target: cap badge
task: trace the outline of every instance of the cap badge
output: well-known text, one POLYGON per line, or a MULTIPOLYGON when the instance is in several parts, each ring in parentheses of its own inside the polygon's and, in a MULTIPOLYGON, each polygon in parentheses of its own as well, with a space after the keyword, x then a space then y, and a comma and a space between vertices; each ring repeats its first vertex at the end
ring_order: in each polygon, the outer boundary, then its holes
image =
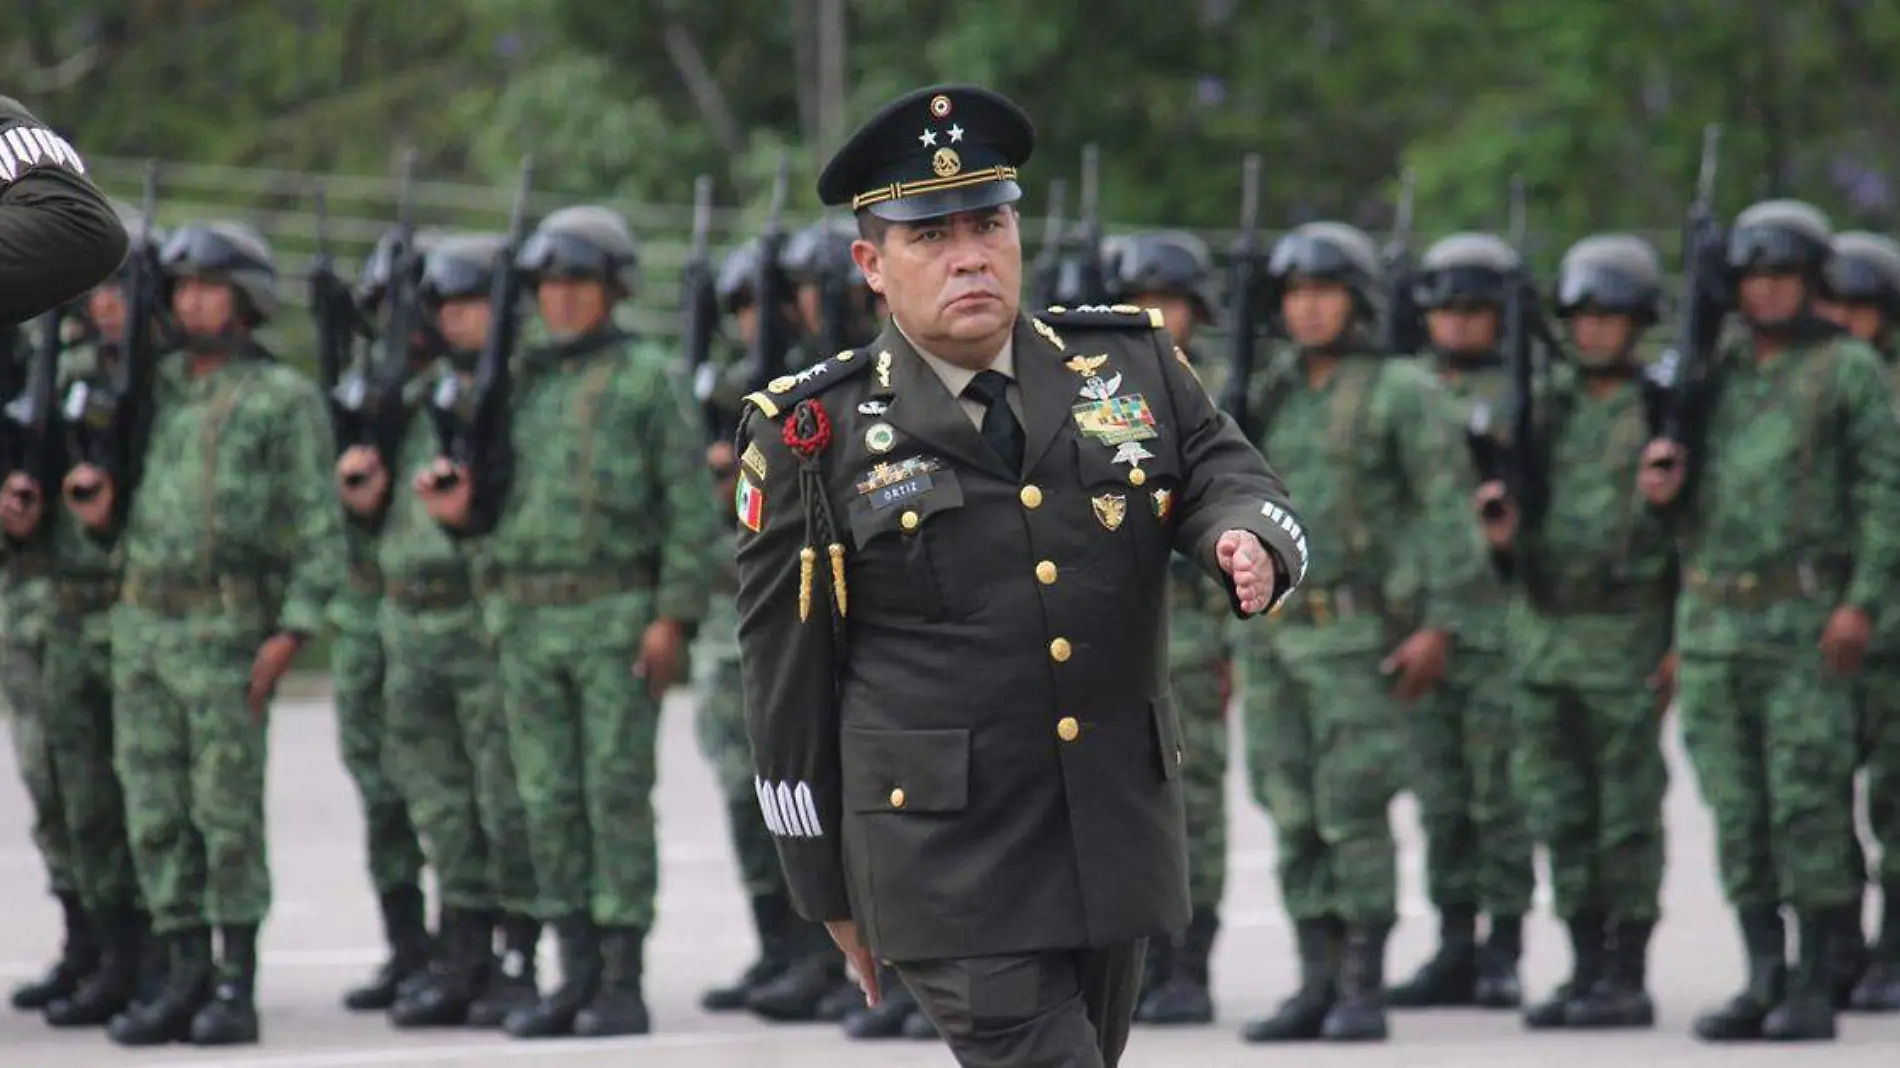
POLYGON ((937 150, 932 159, 932 167, 935 174, 941 178, 948 178, 956 175, 963 169, 960 157, 954 149, 945 147, 937 150))
POLYGON ((929 104, 930 113, 935 117, 940 119, 949 116, 952 110, 952 104, 950 98, 946 95, 940 94, 933 97, 929 104))

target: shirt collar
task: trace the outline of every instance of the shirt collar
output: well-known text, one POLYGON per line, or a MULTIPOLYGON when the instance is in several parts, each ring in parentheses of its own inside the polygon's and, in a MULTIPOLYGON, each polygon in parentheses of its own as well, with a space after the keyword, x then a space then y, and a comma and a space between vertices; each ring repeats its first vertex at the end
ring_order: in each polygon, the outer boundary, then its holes
MULTIPOLYGON (((962 398, 963 392, 981 369, 970 369, 949 362, 927 351, 898 326, 898 330, 955 399, 962 398)), ((997 371, 1013 382, 1015 378, 1013 364, 1013 330, 1000 351, 987 369, 997 371)))

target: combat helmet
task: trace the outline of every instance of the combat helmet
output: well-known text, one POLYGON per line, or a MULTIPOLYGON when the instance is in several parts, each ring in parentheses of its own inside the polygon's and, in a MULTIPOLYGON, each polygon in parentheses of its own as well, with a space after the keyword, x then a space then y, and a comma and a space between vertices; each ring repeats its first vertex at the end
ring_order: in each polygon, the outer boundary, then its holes
POLYGON ((1376 248, 1370 237, 1357 228, 1336 221, 1317 221, 1303 224, 1288 232, 1275 243, 1268 261, 1268 273, 1276 292, 1283 292, 1291 279, 1298 278, 1337 283, 1348 287, 1362 316, 1370 318, 1376 310, 1376 291, 1382 275, 1382 268, 1376 248))
POLYGON ((779 267, 794 285, 817 283, 827 270, 847 269, 853 282, 863 285, 863 277, 852 257, 851 248, 858 235, 854 224, 848 220, 829 218, 813 224, 791 235, 780 252, 779 267))
POLYGON ((1832 256, 1827 265, 1827 288, 1831 298, 1842 302, 1871 304, 1878 307, 1890 322, 1900 322, 1900 243, 1884 236, 1864 231, 1849 231, 1837 235, 1832 242, 1832 256))
POLYGON ((240 295, 253 325, 272 319, 278 307, 277 276, 272 249, 265 239, 250 225, 233 221, 186 223, 171 234, 159 252, 160 267, 168 278, 211 277, 227 281, 240 295))
POLYGON ((1189 298, 1203 323, 1214 319, 1214 303, 1207 290, 1212 271, 1212 258, 1206 243, 1196 235, 1179 230, 1155 230, 1113 239, 1113 245, 1105 243, 1104 253, 1113 269, 1111 284, 1118 297, 1128 300, 1143 293, 1175 295, 1189 298))
POLYGON ((715 280, 715 294, 721 314, 730 315, 755 303, 755 283, 760 257, 761 241, 753 237, 732 248, 721 261, 715 280))
POLYGON ((1775 199, 1756 203, 1739 214, 1730 228, 1726 243, 1726 264, 1733 275, 1739 276, 1753 270, 1782 271, 1801 274, 1819 282, 1832 250, 1833 228, 1827 216, 1812 204, 1790 199, 1775 199))
MULTIPOLYGON (((359 270, 356 293, 360 307, 372 310, 378 307, 387 295, 394 270, 396 251, 401 239, 401 230, 397 227, 390 227, 381 236, 359 270)), ((412 244, 412 284, 420 280, 424 264, 430 251, 444 236, 438 230, 419 230, 414 233, 412 244)))
POLYGON ((596 279, 607 283, 626 295, 634 293, 639 280, 639 258, 637 245, 625 218, 610 209, 596 205, 581 205, 561 209, 546 217, 523 244, 516 261, 517 268, 536 281, 544 277, 596 279))
POLYGON ((425 304, 438 305, 446 301, 485 297, 492 291, 497 257, 505 251, 508 242, 504 235, 492 233, 459 233, 435 237, 423 258, 418 288, 419 297, 425 304))
POLYGON ((1590 307, 1606 313, 1629 315, 1645 325, 1658 321, 1662 316, 1661 265, 1657 251, 1647 242, 1631 234, 1613 233, 1588 236, 1575 244, 1564 254, 1553 289, 1552 299, 1559 317, 1569 317, 1590 307))
POLYGON ((1426 310, 1442 308, 1455 302, 1503 306, 1510 277, 1521 265, 1521 258, 1508 243, 1494 234, 1478 232, 1460 232, 1442 239, 1431 246, 1420 260, 1418 276, 1413 286, 1413 299, 1419 308, 1426 310))

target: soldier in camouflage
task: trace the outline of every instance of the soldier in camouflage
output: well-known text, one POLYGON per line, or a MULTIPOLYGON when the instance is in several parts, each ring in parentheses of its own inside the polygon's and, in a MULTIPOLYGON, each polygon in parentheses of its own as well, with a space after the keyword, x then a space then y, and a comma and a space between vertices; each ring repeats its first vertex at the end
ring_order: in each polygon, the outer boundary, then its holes
POLYGON ((1408 756, 1407 709, 1441 683, 1453 637, 1462 631, 1483 557, 1467 511, 1460 457, 1441 389, 1418 364, 1377 351, 1371 340, 1381 268, 1370 238, 1348 225, 1320 221, 1300 227, 1277 243, 1267 267, 1293 347, 1280 353, 1249 391, 1251 415, 1266 431, 1260 447, 1284 470, 1306 521, 1339 533, 1314 551, 1306 581, 1266 628, 1247 629, 1241 644, 1247 756, 1253 792, 1277 825, 1281 894, 1294 925, 1302 985, 1272 1016, 1246 1024, 1242 1037, 1251 1042, 1384 1040, 1388 1033, 1384 995, 1384 950, 1396 917, 1397 853, 1388 812, 1408 756), (1390 611, 1383 592, 1389 575, 1408 554, 1416 558, 1423 584, 1415 620, 1390 611))
MULTIPOLYGON (((1439 947, 1416 973, 1390 990, 1391 1005, 1402 1008, 1449 1006, 1516 1008, 1523 998, 1517 969, 1522 956, 1523 918, 1530 908, 1535 884, 1530 835, 1510 782, 1512 682, 1504 650, 1508 598, 1503 583, 1488 575, 1475 587, 1470 624, 1459 633, 1447 683, 1411 718, 1412 782, 1427 843, 1427 891, 1440 919, 1439 947), (1480 944, 1477 929, 1482 914, 1490 928, 1480 944)), ((1500 353, 1503 288, 1517 264, 1517 253, 1493 234, 1453 234, 1430 247, 1421 259, 1414 303, 1424 310, 1439 378, 1454 402, 1449 408, 1456 432, 1465 428, 1480 407, 1500 413, 1508 380, 1500 353)))
POLYGON ((815 358, 827 358, 836 353, 824 351, 823 341, 830 336, 841 348, 865 342, 875 335, 882 315, 880 298, 869 288, 852 258, 851 247, 857 236, 855 225, 848 219, 824 218, 789 237, 780 256, 780 267, 791 284, 799 328, 815 358))
POLYGON ((302 645, 323 623, 325 607, 342 580, 345 550, 339 512, 327 485, 332 447, 321 396, 310 383, 279 363, 252 335, 276 310, 274 262, 268 244, 241 223, 187 225, 170 236, 159 258, 173 285, 172 305, 188 351, 158 368, 150 436, 136 486, 118 486, 104 469, 82 463, 67 476, 64 495, 71 513, 124 561, 123 588, 111 620, 116 763, 124 786, 133 857, 155 929, 168 945, 169 976, 161 997, 114 1018, 107 1032, 119 1044, 141 1046, 182 1039, 206 1046, 256 1042, 256 939, 271 899, 263 815, 269 701, 302 645))
POLYGON ((1686 575, 1674 626, 1680 658, 1678 704, 1685 744, 1715 822, 1722 887, 1739 920, 1747 962, 1747 985, 1734 999, 1694 1021, 1703 1040, 1827 1040, 1836 1037, 1834 998, 1838 949, 1866 875, 1853 864, 1852 780, 1859 746, 1857 679, 1873 633, 1873 613, 1893 596, 1893 573, 1900 551, 1900 440, 1889 379, 1872 349, 1814 315, 1813 299, 1824 291, 1832 230, 1821 211, 1799 201, 1771 200, 1741 212, 1728 232, 1726 254, 1746 332, 1735 334, 1716 354, 1696 442, 1652 441, 1640 477, 1643 494, 1675 525, 1686 575), (1798 922, 1799 951, 1790 969, 1782 907, 1798 922))
POLYGON ((453 541, 433 522, 410 487, 393 485, 390 470, 415 470, 437 455, 437 436, 421 410, 421 401, 446 374, 469 375, 489 327, 489 297, 494 261, 506 244, 499 236, 451 234, 432 242, 421 262, 417 293, 423 318, 410 349, 412 372, 402 402, 409 413, 400 455, 388 466, 372 446, 357 446, 338 459, 339 492, 354 527, 372 538, 384 593, 377 625, 388 660, 384 694, 388 711, 382 756, 385 772, 399 785, 434 870, 441 901, 439 938, 425 977, 405 986, 389 1010, 397 1027, 500 1027, 508 1013, 537 1001, 535 956, 541 923, 533 916, 537 891, 507 737, 500 684, 490 646, 484 635, 475 591, 481 564, 470 544, 453 541), (495 934, 502 937, 502 959, 494 958, 495 934))
POLYGON ((471 512, 473 476, 441 456, 413 480, 430 515, 459 537, 478 537, 494 582, 484 599, 485 622, 496 644, 510 745, 527 820, 541 917, 556 926, 563 984, 535 1005, 509 1014, 504 1027, 514 1037, 638 1035, 651 1027, 642 987, 645 941, 653 923, 658 874, 652 793, 660 699, 680 675, 691 631, 704 614, 712 571, 706 550, 717 530, 696 415, 667 353, 616 328, 612 306, 634 291, 637 251, 625 221, 607 209, 587 205, 554 212, 524 241, 515 265, 531 282, 550 341, 522 359, 512 410, 510 489, 492 516, 471 512))
MULTIPOLYGON (((1872 880, 1880 886, 1882 905, 1880 929, 1864 955, 1851 952, 1865 939, 1859 927, 1860 909, 1852 909, 1850 928, 1844 932, 1843 979, 1854 980, 1841 1007, 1880 1013, 1900 1012, 1900 611, 1887 604, 1876 614, 1875 631, 1863 677, 1863 762, 1867 778, 1867 821, 1882 849, 1882 861, 1872 880)), ((1882 357, 1887 378, 1900 384, 1895 362, 1900 356, 1900 244, 1887 237, 1864 232, 1847 232, 1835 236, 1827 273, 1827 301, 1819 302, 1816 310, 1871 346, 1882 357)), ((1862 870, 1867 866, 1855 840, 1856 860, 1862 870)))
MULTIPOLYGON (((347 991, 342 1002, 350 1011, 383 1011, 394 1005, 401 984, 422 971, 429 962, 431 944, 420 877, 424 860, 418 835, 388 762, 388 717, 384 696, 386 658, 377 623, 383 596, 375 536, 360 523, 345 524, 349 566, 346 586, 330 604, 329 620, 332 625, 331 672, 342 761, 357 790, 365 819, 365 848, 389 955, 366 984, 347 991)), ((373 318, 382 310, 394 267, 395 233, 386 234, 367 259, 358 288, 359 305, 373 318)), ((434 240, 434 234, 417 234, 416 244, 419 251, 434 240)))
POLYGON ((1568 325, 1575 361, 1557 365, 1552 386, 1536 401, 1547 500, 1534 514, 1522 515, 1500 481, 1481 485, 1474 502, 1491 551, 1513 587, 1510 654, 1515 668, 1515 780, 1535 838, 1548 849, 1555 910, 1569 933, 1573 966, 1570 978, 1524 1015, 1530 1029, 1653 1027, 1655 1010, 1646 989, 1646 952, 1659 912, 1664 863, 1663 801, 1669 779, 1661 748, 1661 725, 1673 690, 1674 658, 1668 654, 1678 577, 1672 533, 1636 492, 1637 461, 1647 439, 1645 379, 1635 353, 1641 335, 1661 314, 1660 264, 1654 248, 1632 235, 1610 234, 1587 238, 1566 252, 1555 287, 1556 312, 1568 325))
MULTIPOLYGON (((1193 560, 1177 553, 1171 564, 1172 605, 1169 640, 1169 681, 1176 703, 1185 747, 1196 759, 1183 765, 1183 789, 1188 845, 1189 899, 1192 911, 1188 926, 1170 939, 1151 939, 1135 1021, 1163 1025, 1209 1023, 1215 1018, 1208 971, 1226 882, 1227 822, 1225 786, 1229 747, 1226 711, 1232 679, 1232 652, 1226 632, 1230 612, 1226 596, 1193 560)), ((1175 344, 1193 359, 1191 342, 1198 327, 1211 323, 1213 304, 1206 292, 1211 272, 1211 256, 1201 239, 1176 230, 1136 234, 1121 241, 1113 259, 1115 300, 1160 309, 1175 344)))

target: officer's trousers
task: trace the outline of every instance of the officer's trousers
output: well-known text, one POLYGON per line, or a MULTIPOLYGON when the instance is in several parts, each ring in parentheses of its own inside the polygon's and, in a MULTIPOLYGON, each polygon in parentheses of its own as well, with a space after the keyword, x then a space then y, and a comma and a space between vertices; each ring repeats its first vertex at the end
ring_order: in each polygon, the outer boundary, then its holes
POLYGON ((1140 939, 1113 946, 919 962, 895 962, 895 968, 964 1068, 1115 1068, 1125 1048, 1138 995, 1146 940, 1140 939))

